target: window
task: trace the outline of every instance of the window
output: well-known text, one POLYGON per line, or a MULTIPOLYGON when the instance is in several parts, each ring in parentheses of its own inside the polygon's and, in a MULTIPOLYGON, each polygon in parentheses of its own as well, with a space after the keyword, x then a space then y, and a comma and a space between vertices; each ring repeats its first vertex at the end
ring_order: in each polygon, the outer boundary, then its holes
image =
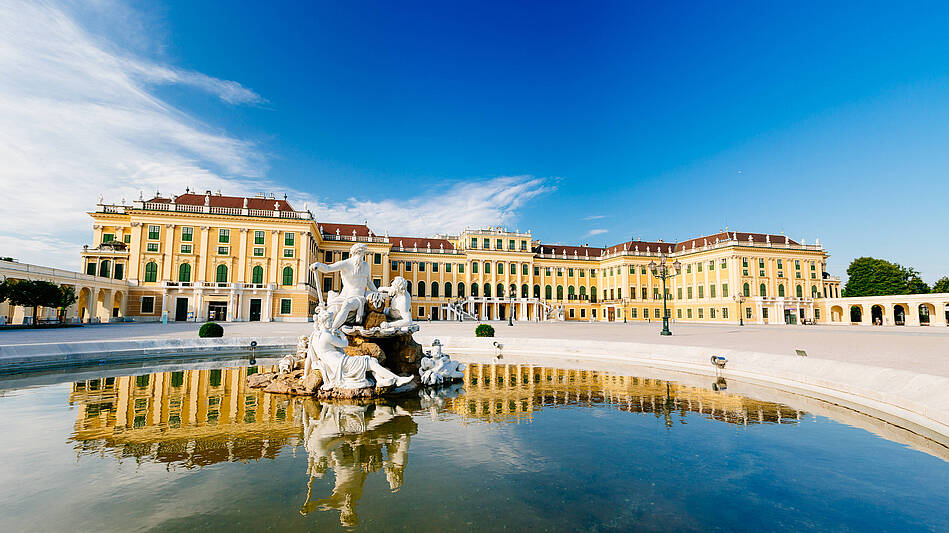
POLYGON ((580 316, 581 318, 585 318, 586 316, 586 310, 581 308, 580 312, 580 316))
POLYGON ((229 253, 229 247, 227 246, 219 246, 217 249, 217 254, 220 255, 228 255, 229 253))
POLYGON ((750 297, 750 288, 748 283, 744 283, 743 286, 743 296, 748 297, 750 297))
POLYGON ((527 263, 523 263, 522 266, 522 275, 524 276, 528 276, 529 274, 529 267, 527 263))
POLYGON ((391 270, 395 271, 398 270, 398 262, 396 261, 392 261, 390 262, 391 266, 391 270))
POLYGON ((290 314, 292 309, 292 300, 289 298, 282 298, 280 301, 280 314, 290 314))
POLYGON ((784 285, 782 284, 778 286, 778 295, 779 297, 783 297, 785 296, 785 292, 784 285))
POLYGON ((693 297, 693 287, 689 286, 691 287, 687 287, 687 297, 688 299, 692 299, 693 297))
POLYGON ((728 284, 722 284, 721 292, 723 298, 727 298, 728 296, 728 284))
POLYGON ((348 259, 350 254, 348 251, 344 251, 342 252, 341 253, 341 259, 344 260, 348 259))
POLYGON ((515 241, 512 239, 510 239, 508 244, 508 248, 510 251, 514 251, 516 249, 515 246, 515 241))
POLYGON ((710 308, 709 311, 709 318, 713 318, 712 319, 716 318, 716 309, 714 308, 710 308))
POLYGON ((332 277, 324 277, 323 280, 323 291, 324 293, 328 293, 332 289, 333 285, 333 281, 332 277))
POLYGON ((108 278, 111 277, 111 261, 105 260, 100 264, 99 275, 100 277, 104 277, 108 278))
POLYGON ((690 308, 691 309, 687 309, 687 318, 690 319, 693 317, 692 309, 690 308))
POLYGON ((439 270, 439 263, 435 262, 433 262, 432 265, 432 272, 438 272, 439 270))
POLYGON ((287 246, 294 246, 295 244, 295 233, 293 232, 285 232, 284 237, 284 245, 287 246))
POLYGON ((145 266, 145 271, 144 282, 153 282, 157 281, 157 276, 158 266, 156 262, 150 260, 145 266))
POLYGON ((263 284, 263 275, 264 271, 261 265, 255 265, 252 270, 252 284, 263 284))
POLYGON ((229 229, 219 229, 219 243, 229 243, 229 229))
POLYGON ((575 316, 575 312, 574 308, 570 308, 569 311, 569 318, 574 318, 575 316))
POLYGON ((636 319, 638 315, 638 309, 636 308, 631 308, 630 311, 630 316, 631 318, 636 319))
POLYGON ((677 290, 677 299, 683 299, 683 291, 682 287, 679 287, 677 290))
POLYGON ((522 240, 520 244, 520 247, 521 251, 526 251, 527 249, 527 242, 526 240, 522 240))
POLYGON ((333 252, 331 251, 325 251, 324 254, 324 262, 329 263, 333 262, 333 252))
POLYGON ((190 244, 182 244, 180 247, 180 253, 183 254, 191 254, 193 250, 192 245, 190 244))
POLYGON ((698 317, 699 319, 703 319, 704 317, 704 308, 698 308, 697 313, 698 313, 698 317))
POLYGON ((264 237, 265 239, 265 232, 263 231, 258 230, 254 232, 254 244, 257 245, 261 245, 265 244, 264 237))
POLYGON ((426 293, 426 286, 424 281, 419 281, 417 284, 417 296, 421 297, 425 297, 426 293))
POLYGON ((703 265, 700 261, 698 264, 697 262, 697 272, 702 272, 703 270, 703 265))
POLYGON ((191 269, 190 264, 186 263, 182 263, 179 267, 179 271, 178 282, 191 282, 191 269))
POLYGON ((513 276, 517 274, 517 264, 515 263, 510 263, 510 268, 509 270, 511 275, 513 276))
POLYGON ((459 283, 457 287, 457 295, 460 299, 465 297, 465 287, 464 283, 459 283))
POLYGON ((714 270, 715 266, 715 264, 714 260, 710 260, 709 263, 708 268, 710 271, 714 270))
POLYGON ((86 274, 95 276, 97 267, 96 263, 87 263, 86 274))
POLYGON ((465 272, 465 265, 463 264, 458 264, 458 273, 460 274, 464 274, 465 272))
POLYGON ((762 318, 767 319, 768 317, 768 308, 763 308, 762 311, 762 318))
POLYGON ((115 240, 114 235, 115 234, 109 233, 106 233, 102 234, 102 243, 106 243, 115 240))
POLYGON ((709 297, 712 298, 716 298, 716 286, 713 284, 709 286, 709 297))
POLYGON ((116 265, 115 263, 114 274, 113 278, 119 280, 123 279, 124 273, 124 265, 121 263, 117 263, 116 265))
POLYGON ((477 249, 478 247, 478 239, 476 238, 472 238, 471 241, 471 248, 473 249, 477 249))
POLYGON ((768 296, 767 295, 766 286, 763 282, 759 287, 759 296, 764 297, 768 296))
POLYGON ((182 227, 181 232, 181 242, 193 242, 193 227, 182 227))
POLYGON ((474 297, 478 297, 479 295, 479 286, 477 283, 473 283, 471 287, 471 296, 474 297))
POLYGON ((483 285, 484 297, 489 298, 491 297, 491 285, 486 283, 483 285))
POLYGON ((783 260, 779 258, 778 260, 777 258, 777 268, 779 269, 783 269, 783 260))
POLYGON ((479 263, 477 262, 473 262, 471 266, 472 266, 472 273, 477 274, 479 273, 479 263))
POLYGON ((150 314, 154 313, 154 308, 155 298, 152 296, 144 296, 141 300, 141 314, 150 314))
POLYGON ((698 298, 704 298, 704 287, 703 285, 699 285, 698 288, 698 298))
POLYGON ((722 317, 723 319, 727 319, 728 317, 728 308, 722 308, 722 317))
MULTIPOLYGON (((641 299, 645 300, 648 299, 648 294, 647 289, 646 287, 642 287, 641 290, 641 299)), ((690 296, 689 296, 690 298, 692 297, 690 296)))
POLYGON ((680 319, 682 318, 682 309, 677 309, 677 318, 680 319))
POLYGON ((498 250, 502 250, 503 248, 503 243, 502 239, 496 239, 495 244, 495 249, 498 250))
POLYGON ((158 240, 160 237, 160 226, 156 225, 150 225, 148 229, 148 240, 158 240))
POLYGON ((412 262, 410 261, 405 261, 404 265, 406 273, 407 272, 412 271, 412 262))
POLYGON ((572 268, 568 268, 568 276, 574 276, 574 269, 572 268))
POLYGON ((720 268, 722 269, 726 269, 727 267, 727 260, 723 258, 721 261, 720 268))
POLYGON ((746 318, 749 319, 753 318, 752 317, 752 311, 750 307, 745 309, 746 318))
POLYGON ((283 257, 287 258, 291 258, 294 257, 294 249, 292 248, 285 248, 283 251, 283 257))
POLYGON ((282 271, 282 285, 286 286, 293 285, 293 269, 289 266, 285 266, 282 271))
POLYGON ((377 253, 373 254, 373 264, 377 264, 377 265, 381 264, 382 256, 380 253, 377 253))
POLYGON ((545 299, 552 299, 552 289, 551 285, 546 285, 545 288, 545 299))
POLYGON ((490 274, 491 272, 491 263, 489 262, 484 262, 484 273, 486 274, 490 274))
POLYGON ((127 244, 130 244, 131 240, 131 235, 127 234, 126 233, 123 237, 123 242, 127 244))
POLYGON ((641 266, 641 274, 644 275, 647 273, 646 270, 646 266, 642 265, 644 266, 641 266))
POLYGON ((819 320, 820 318, 820 309, 816 308, 814 310, 814 316, 815 320, 819 320))
MULTIPOLYGON (((557 288, 557 299, 559 300, 563 300, 564 296, 564 289, 562 285, 558 285, 557 288)), ((604 292, 604 299, 605 297, 605 290, 604 292)))
POLYGON ((260 257, 264 256, 264 248, 262 247, 254 247, 253 250, 253 256, 256 257, 260 257))
POLYGON ((445 263, 445 272, 447 273, 451 273, 452 271, 452 263, 445 263))
POLYGON ((430 295, 431 297, 435 298, 439 297, 439 284, 436 282, 432 282, 431 286, 430 295))
POLYGON ((801 285, 797 285, 796 290, 796 295, 798 298, 802 298, 803 296, 803 290, 801 285))
POLYGON ((661 317, 659 308, 655 308, 654 311, 654 318, 658 318, 657 319, 661 317))
POLYGON ((146 246, 146 251, 149 252, 158 252, 159 250, 159 243, 147 243, 146 246))
POLYGON ((228 269, 226 265, 222 264, 217 266, 216 271, 216 282, 221 283, 226 283, 228 280, 228 269))
POLYGON ((579 276, 581 277, 585 277, 585 274, 586 270, 584 269, 579 269, 579 276))
POLYGON ((452 297, 452 285, 450 282, 446 282, 444 286, 444 295, 447 299, 452 297))
POLYGON ((419 263, 418 261, 418 271, 420 272, 424 272, 426 269, 426 262, 424 262, 420 261, 419 263))
POLYGON ((691 264, 687 264, 686 267, 686 272, 687 274, 692 272, 692 266, 691 264))

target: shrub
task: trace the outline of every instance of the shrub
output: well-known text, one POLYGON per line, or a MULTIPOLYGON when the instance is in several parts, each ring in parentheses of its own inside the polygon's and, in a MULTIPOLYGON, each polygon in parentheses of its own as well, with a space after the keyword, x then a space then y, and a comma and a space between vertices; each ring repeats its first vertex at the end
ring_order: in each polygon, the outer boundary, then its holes
POLYGON ((476 337, 494 337, 495 331, 492 325, 486 324, 482 324, 477 326, 475 332, 476 337))
POLYGON ((199 337, 203 338, 210 337, 223 337, 224 332, 223 327, 215 322, 207 322, 202 325, 198 333, 199 337))

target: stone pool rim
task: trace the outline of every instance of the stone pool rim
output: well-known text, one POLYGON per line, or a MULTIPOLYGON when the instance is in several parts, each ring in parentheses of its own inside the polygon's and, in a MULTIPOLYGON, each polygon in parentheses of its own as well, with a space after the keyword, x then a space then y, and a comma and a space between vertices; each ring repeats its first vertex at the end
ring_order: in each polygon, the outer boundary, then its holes
MULTIPOLYGON (((438 336, 448 353, 472 362, 507 362, 496 358, 495 340, 500 343, 502 356, 536 364, 569 364, 582 366, 584 362, 636 366, 707 376, 722 375, 728 379, 766 386, 830 402, 882 419, 949 447, 949 378, 903 370, 816 358, 732 349, 610 341, 522 338, 485 338, 438 336), (717 371, 708 361, 712 355, 723 355, 729 360, 724 371, 717 371)), ((0 345, 0 374, 15 374, 72 367, 138 362, 195 356, 250 354, 250 341, 257 341, 256 353, 261 357, 295 351, 297 336, 274 337, 169 338, 0 345)), ((428 347, 436 336, 416 333, 416 340, 428 347)))

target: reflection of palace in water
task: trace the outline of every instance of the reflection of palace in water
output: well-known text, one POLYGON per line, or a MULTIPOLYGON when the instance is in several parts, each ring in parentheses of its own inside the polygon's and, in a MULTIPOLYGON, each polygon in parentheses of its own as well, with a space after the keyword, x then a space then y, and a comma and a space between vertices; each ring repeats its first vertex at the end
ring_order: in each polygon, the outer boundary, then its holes
MULTIPOLYGON (((675 382, 627 376, 599 371, 555 369, 528 365, 500 364, 468 364, 464 380, 465 394, 450 400, 447 408, 466 419, 495 422, 530 420, 534 412, 546 406, 608 404, 629 412, 652 413, 657 417, 665 417, 667 426, 672 424, 672 415, 678 413, 682 418, 689 412, 698 413, 714 420, 744 425, 762 423, 797 423, 802 413, 789 407, 770 402, 759 401, 721 391, 681 385, 675 382)), ((725 386, 724 379, 709 385, 717 388, 725 386)))
POLYGON ((356 511, 368 475, 383 470, 392 492, 401 488, 411 437, 419 431, 412 414, 452 412, 464 421, 503 422, 530 421, 534 412, 544 407, 608 405, 627 412, 652 413, 670 428, 677 413, 682 420, 689 411, 734 424, 796 423, 802 413, 782 405, 661 380, 637 378, 596 371, 554 369, 521 365, 469 364, 463 384, 424 392, 423 397, 355 404, 333 403, 270 394, 246 387, 246 376, 259 370, 255 367, 177 371, 125 377, 112 377, 73 382, 69 401, 80 408, 72 439, 79 454, 110 454, 190 467, 226 461, 244 461, 275 457, 288 445, 294 455, 301 444, 307 453, 307 494, 300 510, 303 515, 316 511, 339 510, 341 525, 350 526, 359 522, 356 511), (330 471, 333 475, 332 493, 320 498, 328 489, 315 481, 330 471))
POLYGON ((186 466, 211 464, 222 461, 255 460, 265 457, 274 457, 285 444, 298 445, 300 433, 300 405, 283 396, 268 394, 246 387, 246 376, 257 371, 257 367, 238 367, 222 369, 191 370, 85 380, 73 383, 69 403, 80 407, 73 438, 79 454, 114 452, 120 457, 149 458, 159 462, 181 464, 186 466))

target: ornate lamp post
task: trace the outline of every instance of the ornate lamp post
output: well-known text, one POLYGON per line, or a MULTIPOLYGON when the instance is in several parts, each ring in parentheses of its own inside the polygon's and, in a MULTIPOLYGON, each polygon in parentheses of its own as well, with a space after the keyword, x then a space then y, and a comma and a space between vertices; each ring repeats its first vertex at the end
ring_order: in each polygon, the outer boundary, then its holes
POLYGON ((663 328, 659 335, 668 336, 672 335, 668 325, 667 293, 666 288, 666 279, 678 275, 681 271, 681 263, 677 260, 671 265, 667 265, 666 260, 666 254, 660 253, 660 262, 651 261, 648 266, 653 276, 662 279, 663 288, 662 292, 663 306, 663 328))
POLYGON ((733 298, 738 304, 739 325, 743 327, 743 307, 742 305, 745 300, 744 296, 739 292, 733 298))
POLYGON ((509 288, 510 306, 508 315, 509 321, 509 326, 513 326, 514 303, 514 299, 517 288, 515 284, 511 284, 509 288))

